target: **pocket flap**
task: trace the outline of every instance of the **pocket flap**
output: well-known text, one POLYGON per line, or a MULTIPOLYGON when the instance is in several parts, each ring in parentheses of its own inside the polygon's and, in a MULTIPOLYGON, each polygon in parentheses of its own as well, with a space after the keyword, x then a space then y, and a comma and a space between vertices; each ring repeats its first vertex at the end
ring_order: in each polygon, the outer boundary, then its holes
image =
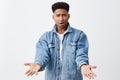
POLYGON ((65 44, 73 46, 76 46, 78 44, 75 42, 65 42, 65 44))
POLYGON ((76 42, 70 42, 70 45, 76 46, 76 42))
POLYGON ((55 44, 53 43, 49 43, 51 44, 48 44, 49 49, 50 48, 55 47, 55 44))

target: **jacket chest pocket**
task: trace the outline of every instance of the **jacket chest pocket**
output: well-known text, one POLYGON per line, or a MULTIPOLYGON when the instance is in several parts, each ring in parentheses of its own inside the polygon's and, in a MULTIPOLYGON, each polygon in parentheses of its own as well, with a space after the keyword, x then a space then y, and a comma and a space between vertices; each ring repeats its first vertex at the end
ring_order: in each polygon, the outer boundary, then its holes
POLYGON ((77 46, 76 48, 77 45, 76 42, 67 42, 65 46, 67 46, 65 48, 67 49, 65 49, 69 56, 70 53, 71 54, 75 54, 77 46))
POLYGON ((52 62, 53 61, 54 61, 56 57, 56 53, 55 55, 56 52, 56 48, 55 50, 56 46, 54 43, 49 43, 48 45, 50 57, 52 62))
POLYGON ((55 52, 55 44, 53 43, 49 43, 48 46, 50 54, 55 52))

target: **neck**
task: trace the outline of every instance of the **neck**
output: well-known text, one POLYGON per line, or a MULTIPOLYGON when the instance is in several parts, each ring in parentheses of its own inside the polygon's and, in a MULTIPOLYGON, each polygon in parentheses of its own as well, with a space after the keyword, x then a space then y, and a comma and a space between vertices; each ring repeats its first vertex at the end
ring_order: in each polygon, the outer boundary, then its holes
POLYGON ((68 24, 66 26, 62 27, 57 26, 57 32, 60 34, 62 34, 67 30, 68 24))

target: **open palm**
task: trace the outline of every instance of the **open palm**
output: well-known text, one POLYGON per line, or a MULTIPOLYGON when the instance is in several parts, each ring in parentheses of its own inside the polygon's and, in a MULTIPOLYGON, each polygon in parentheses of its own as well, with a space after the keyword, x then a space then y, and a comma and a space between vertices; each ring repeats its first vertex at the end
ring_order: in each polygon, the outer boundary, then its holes
POLYGON ((40 71, 40 65, 35 63, 26 63, 23 65, 28 66, 29 66, 29 68, 26 72, 25 75, 30 76, 34 75, 35 73, 37 76, 39 69, 40 71))

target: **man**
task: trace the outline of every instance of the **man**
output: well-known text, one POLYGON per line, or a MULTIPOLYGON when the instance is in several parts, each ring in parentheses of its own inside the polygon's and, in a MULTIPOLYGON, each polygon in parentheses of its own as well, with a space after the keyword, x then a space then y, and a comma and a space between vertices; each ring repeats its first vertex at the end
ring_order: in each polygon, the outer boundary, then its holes
POLYGON ((88 42, 87 37, 83 31, 75 29, 71 27, 68 21, 70 16, 69 11, 69 4, 64 2, 57 2, 52 5, 53 17, 52 15, 54 22, 55 20, 55 24, 52 31, 47 32, 42 35, 38 42, 36 46, 36 51, 35 62, 33 63, 25 63, 26 66, 30 66, 30 69, 25 72, 27 73, 24 73, 28 76, 32 76, 34 74, 38 74, 38 72, 43 70, 46 69, 45 76, 45 80, 82 80, 82 74, 90 79, 92 79, 96 76, 94 72, 92 72, 92 69, 96 68, 96 66, 91 66, 89 65, 88 54, 88 42))

